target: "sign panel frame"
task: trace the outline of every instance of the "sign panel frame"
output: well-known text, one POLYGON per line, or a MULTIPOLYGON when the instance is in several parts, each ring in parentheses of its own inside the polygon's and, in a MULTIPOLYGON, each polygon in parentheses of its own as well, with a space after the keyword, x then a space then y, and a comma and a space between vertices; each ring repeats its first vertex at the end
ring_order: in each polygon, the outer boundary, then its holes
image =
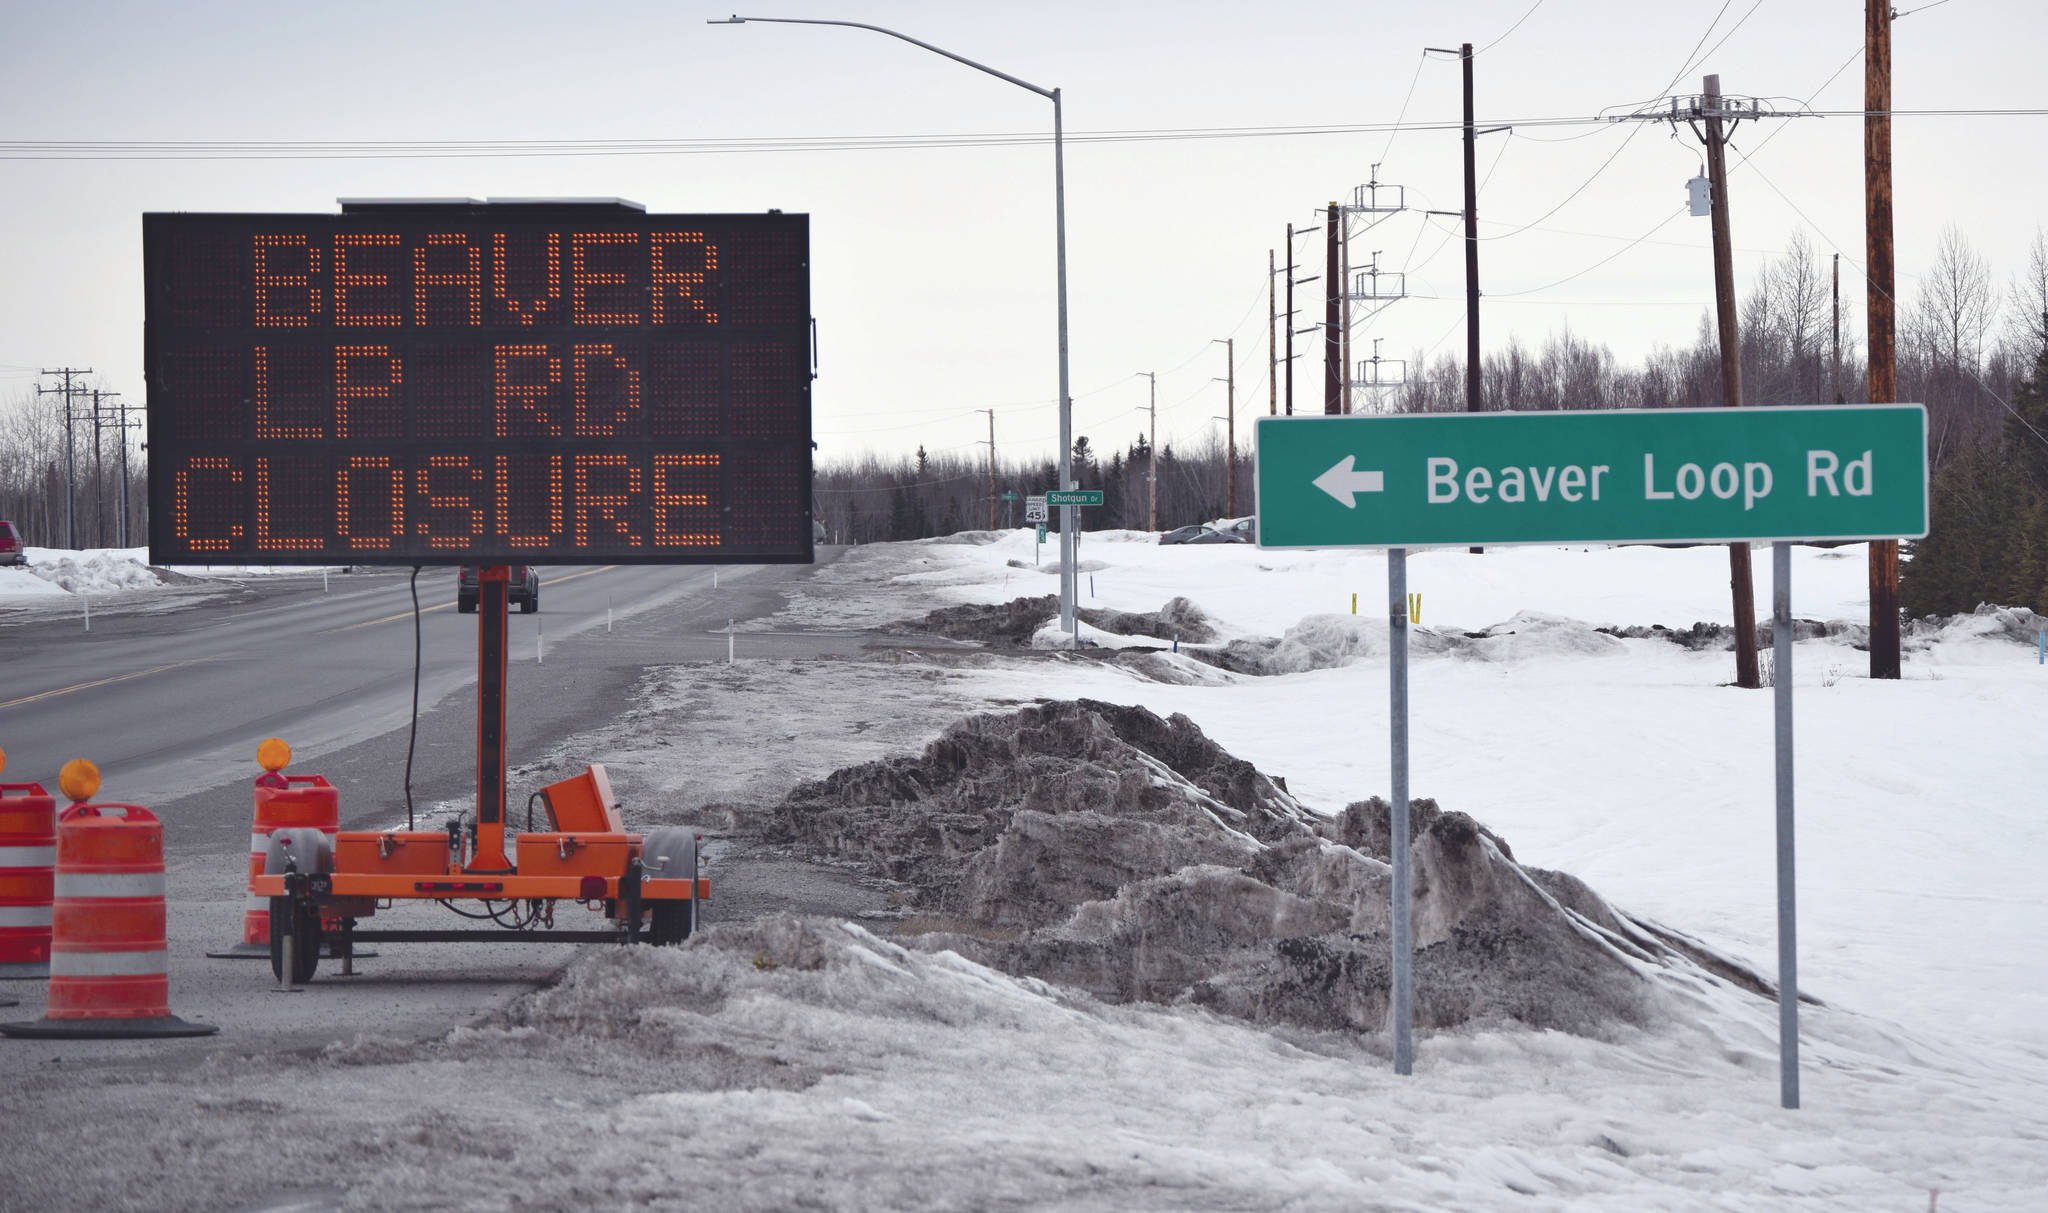
POLYGON ((1070 490, 1049 490, 1044 496, 1049 507, 1100 507, 1104 502, 1104 490, 1068 489, 1070 490))
POLYGON ((656 215, 619 201, 346 202, 338 213, 144 214, 151 562, 329 565, 809 563, 813 558, 809 216, 800 214, 656 215))
POLYGON ((1929 517, 1925 408, 1915 404, 1275 417, 1257 419, 1254 470, 1260 547, 1282 549, 1552 545, 1566 543, 1694 543, 1869 540, 1924 537, 1929 517))

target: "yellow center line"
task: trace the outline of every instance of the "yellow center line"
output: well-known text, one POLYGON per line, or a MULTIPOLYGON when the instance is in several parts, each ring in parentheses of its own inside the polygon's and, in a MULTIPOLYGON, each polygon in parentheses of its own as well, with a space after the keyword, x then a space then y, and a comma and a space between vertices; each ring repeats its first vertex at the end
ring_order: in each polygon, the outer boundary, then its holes
POLYGON ((611 565, 586 570, 582 572, 567 574, 542 582, 543 585, 552 585, 596 574, 601 572, 613 570, 621 566, 611 565))
POLYGON ((62 695, 151 675, 200 663, 209 659, 201 658, 178 662, 42 692, 0 703, 0 709, 6 709, 62 695))
MULTIPOLYGON (((414 613, 410 610, 329 630, 333 633, 344 632, 410 618, 414 613)), ((581 572, 564 575, 541 582, 542 585, 553 585, 611 570, 620 566, 601 566, 581 572)), ((450 609, 455 603, 446 602, 421 608, 421 614, 450 609)))

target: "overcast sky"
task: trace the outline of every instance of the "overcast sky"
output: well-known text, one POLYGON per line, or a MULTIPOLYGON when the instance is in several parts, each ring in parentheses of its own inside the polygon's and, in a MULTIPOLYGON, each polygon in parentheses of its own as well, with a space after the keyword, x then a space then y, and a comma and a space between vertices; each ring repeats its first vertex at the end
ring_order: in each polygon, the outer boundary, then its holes
MULTIPOLYGON (((991 407, 1002 457, 1051 456, 1057 441, 1051 106, 1044 98, 891 38, 845 28, 705 24, 731 10, 679 3, 16 3, 0 14, 0 65, 6 81, 0 195, 0 399, 18 398, 44 366, 94 367, 100 386, 143 399, 141 213, 153 210, 330 212, 342 196, 623 196, 659 212, 792 210, 812 215, 814 304, 822 347, 814 413, 821 460, 916 449, 978 454, 991 407), (398 156, 399 140, 788 140, 794 137, 1003 134, 1044 137, 1017 145, 556 156, 398 156), (21 145, 41 141, 371 141, 371 155, 210 159, 46 159, 21 145)), ((1708 221, 1684 215, 1685 183, 1703 163, 1691 133, 1660 124, 1571 122, 1697 91, 1710 71, 1730 94, 1777 98, 1777 108, 1862 108, 1862 0, 1752 0, 1657 6, 1626 0, 1524 0, 1295 7, 1226 2, 766 3, 742 15, 840 18, 887 26, 1064 93, 1074 426, 1103 450, 1128 445, 1145 425, 1146 371, 1157 371, 1160 440, 1199 444, 1221 433, 1227 337, 1235 339, 1240 441, 1267 406, 1267 254, 1370 176, 1404 188, 1408 210, 1353 238, 1353 261, 1406 272, 1410 295, 1356 328, 1358 357, 1463 351, 1463 267, 1456 220, 1419 214, 1462 206, 1459 133, 1460 98, 1459 63, 1422 49, 1475 44, 1478 122, 1516 129, 1481 137, 1483 340, 1535 344, 1564 326, 1629 358, 1690 340, 1713 297, 1708 221), (1255 137, 1090 140, 1102 133, 1277 126, 1383 129, 1255 137)), ((1894 128, 1900 297, 1909 306, 1943 225, 1957 224, 2003 285, 2045 220, 2048 116, 1899 117, 1894 128)), ((1802 228, 1822 258, 1841 251, 1845 331, 1863 331, 1862 120, 1848 116, 1764 120, 1737 130, 1730 189, 1740 285, 1802 228)), ((2047 11, 2035 0, 1904 0, 1893 34, 1896 109, 2037 108, 2047 11)), ((1298 337, 1297 404, 1320 409, 1321 352, 1315 334, 1298 337)), ((1299 328, 1321 319, 1320 282, 1298 291, 1299 328)), ((1324 250, 1312 236, 1297 251, 1317 274, 1324 250)))

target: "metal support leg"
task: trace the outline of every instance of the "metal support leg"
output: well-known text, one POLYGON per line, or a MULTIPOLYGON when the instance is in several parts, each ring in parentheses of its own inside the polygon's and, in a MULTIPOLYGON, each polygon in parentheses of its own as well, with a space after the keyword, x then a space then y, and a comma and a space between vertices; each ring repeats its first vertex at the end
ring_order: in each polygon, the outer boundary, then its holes
POLYGON ((1793 624, 1791 614, 1790 543, 1773 543, 1773 621, 1775 738, 1779 1026, 1781 1049, 1781 1106, 1791 1110, 1799 1107, 1795 857, 1794 842, 1793 673, 1793 624))
POLYGON ((1392 802, 1390 806, 1390 858, 1392 866, 1392 1008, 1395 1072, 1400 1075, 1412 1074, 1412 960, 1409 815, 1408 664, 1408 609, 1405 570, 1406 549, 1388 549, 1388 577, 1392 802))

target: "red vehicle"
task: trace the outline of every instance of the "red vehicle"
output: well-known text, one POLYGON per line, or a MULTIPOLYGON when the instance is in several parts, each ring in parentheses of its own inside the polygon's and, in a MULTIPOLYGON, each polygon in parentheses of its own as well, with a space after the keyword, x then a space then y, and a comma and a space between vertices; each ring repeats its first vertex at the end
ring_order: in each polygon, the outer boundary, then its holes
MULTIPOLYGON (((532 566, 512 566, 507 595, 508 604, 517 603, 522 613, 538 612, 539 592, 539 580, 537 570, 532 566)), ((461 613, 472 613, 477 611, 479 571, 478 566, 461 566, 458 577, 457 609, 461 613)))
POLYGON ((25 548, 18 530, 12 522, 0 519, 0 565, 23 565, 27 564, 25 548))

